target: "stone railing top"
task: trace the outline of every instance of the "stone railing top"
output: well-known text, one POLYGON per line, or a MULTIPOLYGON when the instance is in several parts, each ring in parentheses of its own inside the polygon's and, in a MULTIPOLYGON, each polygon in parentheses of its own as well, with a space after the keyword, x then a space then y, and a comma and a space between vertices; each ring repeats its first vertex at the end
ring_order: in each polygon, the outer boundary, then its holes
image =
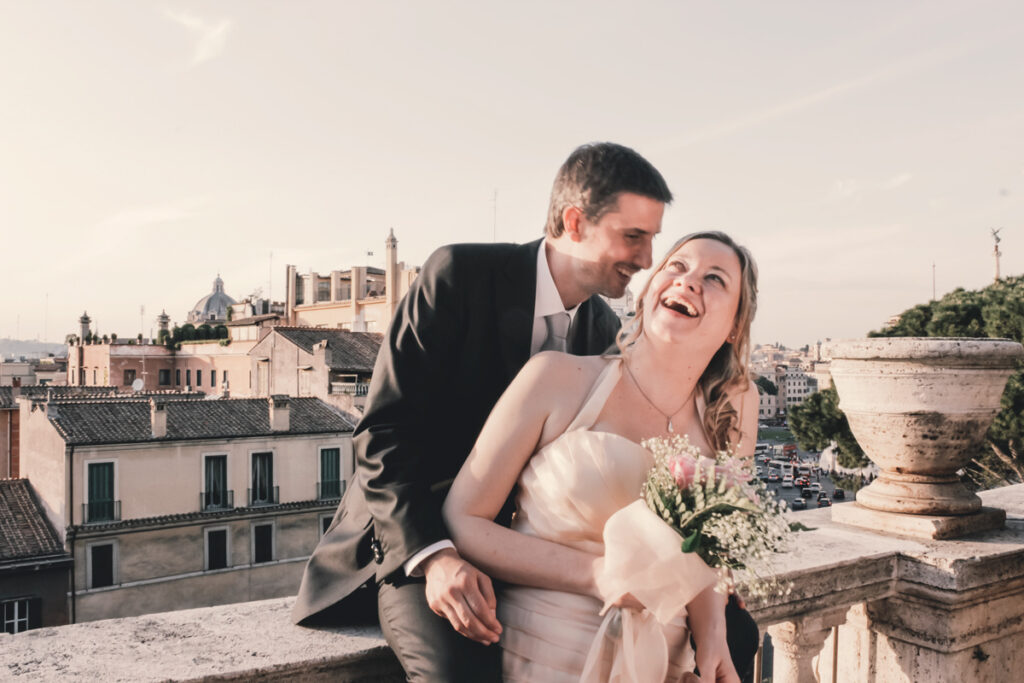
POLYGON ((804 614, 834 609, 888 596, 897 590, 899 582, 924 584, 941 590, 965 591, 997 583, 1024 579, 1024 484, 980 493, 985 506, 1004 508, 1007 512, 1007 528, 950 541, 926 540, 880 533, 832 522, 830 507, 795 513, 796 519, 813 530, 797 533, 794 550, 776 558, 774 572, 792 583, 792 593, 749 606, 762 626, 804 614))
POLYGON ((12 636, 0 633, 0 679, 14 681, 87 680, 143 682, 147 681, 310 680, 362 681, 399 680, 395 662, 377 627, 303 628, 291 624, 290 613, 294 598, 284 598, 39 629, 12 636))

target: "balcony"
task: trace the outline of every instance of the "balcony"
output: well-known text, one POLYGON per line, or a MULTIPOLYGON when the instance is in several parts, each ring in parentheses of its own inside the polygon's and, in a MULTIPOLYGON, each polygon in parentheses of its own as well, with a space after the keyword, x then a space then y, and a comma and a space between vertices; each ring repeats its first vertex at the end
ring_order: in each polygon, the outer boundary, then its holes
POLYGON ((317 483, 317 500, 336 500, 341 498, 345 491, 346 483, 344 480, 325 480, 317 483))
POLYGON ((332 382, 330 386, 332 394, 348 394, 357 397, 363 397, 367 396, 369 388, 369 383, 336 382, 332 382))
POLYGON ((204 491, 199 494, 200 502, 200 511, 204 512, 225 510, 234 508, 233 495, 233 490, 225 491, 204 491))
POLYGON ((82 505, 82 520, 87 524, 121 521, 121 502, 114 500, 102 500, 100 501, 90 501, 82 505))
MULTIPOLYGON (((799 533, 795 551, 777 557, 777 572, 794 583, 792 593, 749 607, 774 644, 774 668, 762 671, 763 680, 776 683, 993 682, 1016 680, 1015 673, 1024 670, 1024 484, 981 493, 985 506, 1007 509, 1007 528, 952 541, 914 540, 832 522, 830 508, 797 513, 797 519, 814 530, 799 533)), ((13 681, 64 679, 144 681, 155 680, 292 680, 397 681, 403 679, 377 628, 369 625, 308 629, 290 624, 291 597, 29 631, 6 639, 0 651, 0 669, 13 681)))
POLYGON ((252 489, 247 489, 248 506, 251 507, 255 506, 276 505, 279 503, 279 486, 272 487, 254 490, 252 489))

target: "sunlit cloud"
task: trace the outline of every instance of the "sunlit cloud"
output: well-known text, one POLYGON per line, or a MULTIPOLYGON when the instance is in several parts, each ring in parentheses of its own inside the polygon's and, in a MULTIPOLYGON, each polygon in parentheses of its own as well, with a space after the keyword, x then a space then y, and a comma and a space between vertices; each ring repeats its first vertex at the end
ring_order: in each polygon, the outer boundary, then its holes
POLYGON ((826 199, 832 201, 851 199, 860 193, 860 183, 852 179, 837 179, 832 185, 827 194, 826 199))
POLYGON ((828 101, 871 86, 907 77, 927 69, 946 63, 990 43, 979 41, 971 41, 919 53, 887 65, 873 72, 784 101, 665 141, 664 145, 669 148, 679 149, 751 128, 769 121, 797 113, 828 101))
POLYGON ((887 189, 894 189, 903 186, 910 182, 913 178, 912 174, 904 172, 890 178, 883 186, 887 189))
POLYGON ((187 11, 164 9, 164 16, 188 30, 192 35, 195 41, 192 58, 191 66, 195 66, 211 60, 219 56, 225 49, 228 36, 232 27, 232 21, 228 19, 222 19, 217 22, 211 22, 187 11))

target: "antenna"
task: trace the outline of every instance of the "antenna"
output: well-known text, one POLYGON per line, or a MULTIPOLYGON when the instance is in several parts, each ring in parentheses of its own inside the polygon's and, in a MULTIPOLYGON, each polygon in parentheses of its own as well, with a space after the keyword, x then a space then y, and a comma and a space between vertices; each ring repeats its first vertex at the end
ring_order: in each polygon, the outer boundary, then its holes
POLYGON ((492 204, 493 210, 492 240, 494 242, 496 242, 497 213, 497 207, 498 191, 495 187, 493 194, 492 204))
POLYGON ((994 249, 993 254, 995 258, 995 281, 1000 280, 1000 260, 1001 252, 999 248, 999 244, 1001 241, 999 234, 1003 228, 998 229, 991 229, 991 233, 994 240, 994 249))
POLYGON ((273 265, 273 254, 272 250, 269 254, 268 273, 268 297, 269 304, 267 305, 272 305, 273 301, 272 290, 272 283, 273 275, 272 277, 273 265))
POLYGON ((932 300, 936 300, 936 266, 934 260, 932 266, 933 293, 932 300))

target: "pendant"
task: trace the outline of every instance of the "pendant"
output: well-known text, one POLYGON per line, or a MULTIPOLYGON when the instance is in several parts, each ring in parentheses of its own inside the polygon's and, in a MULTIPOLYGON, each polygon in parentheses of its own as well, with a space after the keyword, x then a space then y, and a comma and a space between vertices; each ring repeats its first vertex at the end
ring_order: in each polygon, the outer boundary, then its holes
POLYGON ((667 431, 670 433, 674 433, 674 430, 671 417, 669 417, 667 423, 667 431))

